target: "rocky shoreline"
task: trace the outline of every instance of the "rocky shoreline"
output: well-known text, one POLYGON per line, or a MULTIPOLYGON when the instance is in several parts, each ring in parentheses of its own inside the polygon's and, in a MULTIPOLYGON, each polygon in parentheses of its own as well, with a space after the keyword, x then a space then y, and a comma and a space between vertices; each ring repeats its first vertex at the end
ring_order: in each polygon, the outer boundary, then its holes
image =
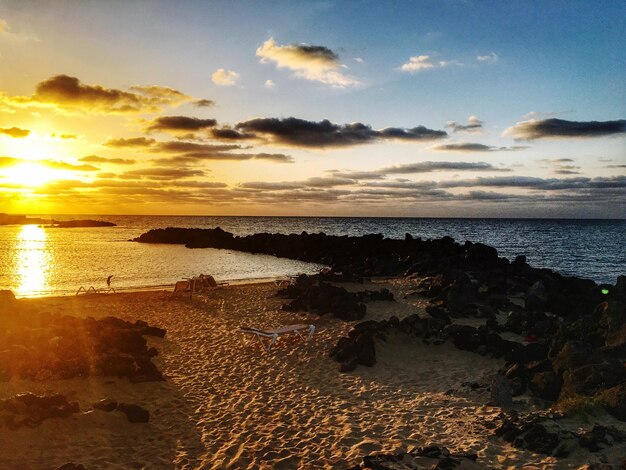
POLYGON ((615 285, 598 285, 590 280, 564 276, 551 270, 532 268, 522 255, 511 262, 499 256, 496 249, 480 243, 457 243, 449 237, 436 240, 422 240, 407 234, 404 240, 385 239, 381 234, 358 237, 342 237, 303 233, 299 235, 261 234, 239 237, 219 229, 191 229, 169 228, 149 231, 134 240, 145 243, 177 243, 192 248, 212 247, 267 254, 323 264, 330 267, 325 273, 312 278, 300 277, 294 285, 280 292, 280 296, 292 299, 283 309, 333 315, 349 321, 363 319, 366 308, 358 294, 344 292, 327 282, 356 281, 375 276, 402 276, 416 280, 415 294, 431 299, 426 308, 427 316, 411 315, 401 319, 394 317, 378 321, 368 320, 358 324, 328 352, 340 365, 340 372, 352 372, 358 365, 373 366, 376 362, 376 344, 386 338, 390 331, 398 331, 430 344, 440 344, 446 341, 463 350, 504 359, 506 363, 490 386, 493 404, 506 410, 514 405, 514 398, 526 393, 534 397, 541 406, 522 420, 513 412, 506 414, 495 434, 517 446, 550 455, 563 456, 570 451, 562 441, 573 440, 590 449, 598 449, 623 440, 625 435, 614 429, 596 428, 590 436, 578 436, 547 425, 571 414, 603 409, 619 420, 626 422, 626 276, 620 276, 615 285), (478 326, 460 325, 451 319, 474 319, 483 323, 478 326), (563 412, 550 415, 538 414, 549 408, 563 412))
POLYGON ((16 215, 0 213, 0 226, 5 225, 43 225, 56 228, 74 228, 81 227, 85 228, 96 227, 109 227, 116 226, 116 224, 111 222, 99 220, 87 219, 81 219, 62 221, 37 217, 30 217, 23 215, 16 215))

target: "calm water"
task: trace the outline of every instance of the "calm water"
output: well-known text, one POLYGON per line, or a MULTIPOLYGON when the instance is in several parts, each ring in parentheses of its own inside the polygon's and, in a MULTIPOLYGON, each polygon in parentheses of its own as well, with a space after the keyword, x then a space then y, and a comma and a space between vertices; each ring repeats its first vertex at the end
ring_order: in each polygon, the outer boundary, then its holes
POLYGON ((461 242, 466 240, 479 241, 496 247, 501 255, 511 259, 519 254, 526 254, 531 265, 554 269, 562 273, 593 279, 597 282, 615 282, 618 275, 626 274, 626 221, 590 220, 468 219, 350 218, 210 217, 128 216, 54 216, 58 219, 95 218, 116 223, 119 227, 59 229, 29 226, 0 226, 0 289, 11 289, 19 296, 66 294, 74 293, 79 286, 104 287, 106 276, 114 274, 113 285, 117 288, 132 288, 172 284, 175 280, 203 273, 212 274, 219 280, 235 280, 272 277, 316 272, 321 266, 266 256, 211 249, 188 250, 182 246, 140 244, 127 241, 152 228, 163 228, 168 226, 213 228, 217 226, 239 235, 261 232, 298 233, 304 231, 340 235, 360 235, 368 233, 381 233, 390 238, 403 238, 405 233, 424 238, 437 238, 448 235, 461 242))

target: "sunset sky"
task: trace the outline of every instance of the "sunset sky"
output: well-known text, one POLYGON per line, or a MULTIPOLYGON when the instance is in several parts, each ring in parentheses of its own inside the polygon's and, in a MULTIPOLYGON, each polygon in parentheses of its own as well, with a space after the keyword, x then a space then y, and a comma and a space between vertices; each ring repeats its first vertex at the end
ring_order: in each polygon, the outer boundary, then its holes
POLYGON ((41 214, 338 215, 373 216, 528 217, 626 217, 626 3, 622 1, 491 2, 466 0, 416 1, 249 1, 163 2, 159 1, 0 1, 0 212, 41 214))

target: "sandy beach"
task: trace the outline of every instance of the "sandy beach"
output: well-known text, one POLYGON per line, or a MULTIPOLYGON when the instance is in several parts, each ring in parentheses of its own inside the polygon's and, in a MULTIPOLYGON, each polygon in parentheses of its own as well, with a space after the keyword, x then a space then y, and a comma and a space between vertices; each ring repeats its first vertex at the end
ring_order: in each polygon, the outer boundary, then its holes
MULTIPOLYGON (((40 311, 101 318, 112 315, 132 322, 139 319, 168 330, 165 339, 150 338, 148 343, 160 352, 154 360, 166 381, 131 384, 127 379, 107 378, 0 382, 0 400, 22 392, 59 392, 80 404, 81 412, 65 419, 50 419, 35 428, 0 429, 0 469, 52 469, 71 461, 89 469, 166 468, 190 469, 203 468, 347 468, 372 452, 393 452, 430 444, 444 445, 452 451, 478 453, 478 463, 493 468, 577 468, 599 456, 580 451, 563 460, 522 451, 491 437, 493 425, 501 409, 487 405, 489 394, 485 389, 463 386, 464 382, 488 383, 504 361, 456 349, 451 344, 429 345, 399 333, 377 343, 377 364, 371 368, 360 366, 353 373, 341 374, 326 352, 356 323, 308 314, 280 311, 283 300, 275 297, 277 287, 272 283, 227 286, 193 299, 172 299, 170 291, 159 291, 18 300, 40 311), (317 330, 311 342, 280 340, 269 353, 253 343, 244 344, 238 326, 274 327, 295 323, 313 323, 317 330), (122 414, 91 410, 91 403, 104 398, 139 404, 149 410, 152 418, 145 424, 130 424, 122 414)), ((368 303, 366 320, 421 313, 427 300, 413 296, 403 299, 415 281, 393 279, 375 281, 371 284, 345 286, 351 290, 386 287, 394 293, 397 302, 379 301, 368 303)), ((625 449, 623 445, 612 448, 609 459, 625 449)), ((613 420, 611 424, 624 428, 623 423, 613 420)))

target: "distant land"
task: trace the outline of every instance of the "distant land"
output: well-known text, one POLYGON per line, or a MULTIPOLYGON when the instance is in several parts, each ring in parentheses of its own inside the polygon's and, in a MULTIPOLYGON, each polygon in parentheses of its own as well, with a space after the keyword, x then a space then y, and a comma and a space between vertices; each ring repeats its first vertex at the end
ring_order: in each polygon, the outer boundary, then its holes
POLYGON ((28 217, 24 215, 12 215, 4 213, 0 213, 0 225, 22 225, 41 224, 48 225, 52 227, 61 228, 90 227, 98 227, 117 226, 114 223, 106 221, 83 219, 64 221, 60 221, 53 219, 47 219, 36 217, 28 217))

